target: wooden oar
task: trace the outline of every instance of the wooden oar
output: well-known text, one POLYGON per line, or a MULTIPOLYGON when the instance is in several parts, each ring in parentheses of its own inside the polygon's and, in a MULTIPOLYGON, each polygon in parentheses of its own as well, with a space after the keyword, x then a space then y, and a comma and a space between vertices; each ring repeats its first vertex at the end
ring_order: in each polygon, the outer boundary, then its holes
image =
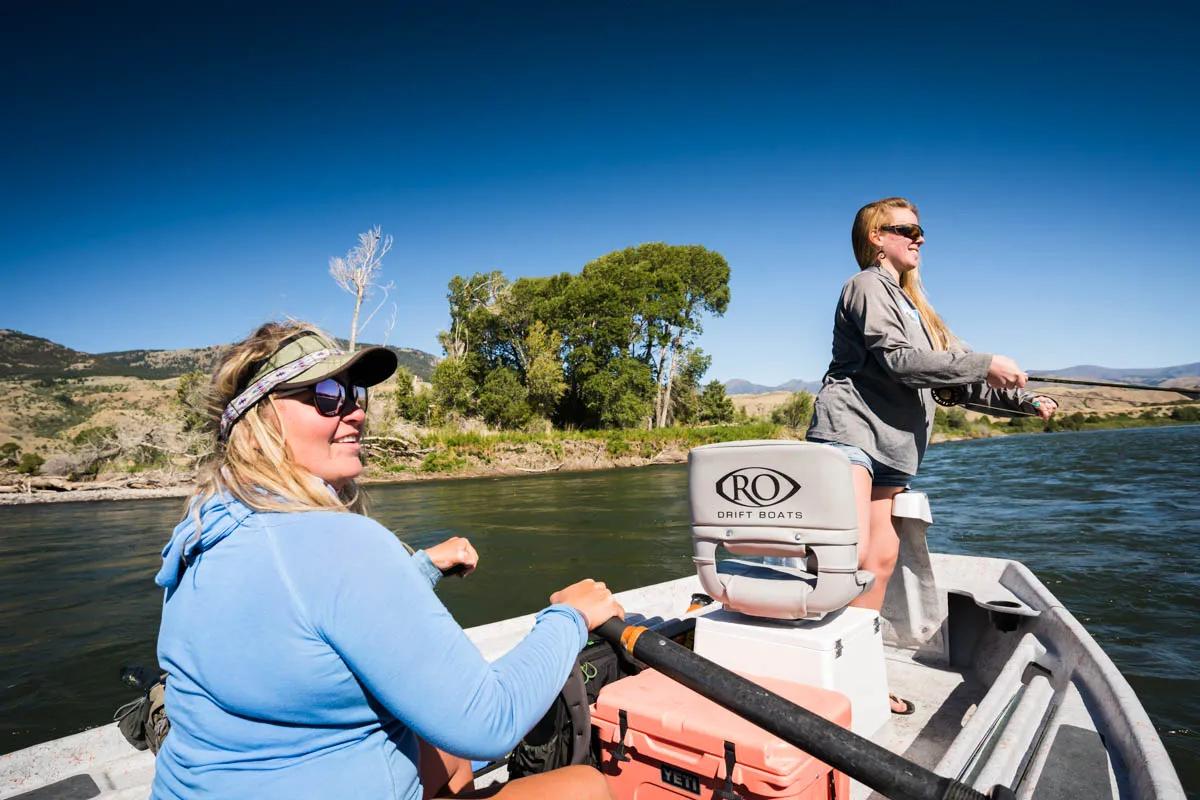
MULTIPOLYGON (((629 625, 614 617, 595 629, 595 633, 653 668, 893 800, 985 800, 989 797, 958 781, 941 776, 831 722, 702 657, 645 627, 629 625)), ((1015 796, 1008 788, 997 786, 991 793, 992 800, 1012 800, 1015 796)))

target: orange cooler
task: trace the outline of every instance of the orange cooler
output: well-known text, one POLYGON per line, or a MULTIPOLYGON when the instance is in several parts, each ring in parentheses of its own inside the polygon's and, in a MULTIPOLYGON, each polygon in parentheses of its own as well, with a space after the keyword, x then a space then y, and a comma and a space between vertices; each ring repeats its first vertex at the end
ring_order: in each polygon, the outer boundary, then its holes
MULTIPOLYGON (((741 799, 790 798, 809 800, 849 800, 849 778, 793 746, 656 671, 649 669, 603 687, 591 715, 602 745, 602 769, 617 800, 673 800, 678 797, 711 799, 715 790, 726 787, 727 742, 733 745, 732 791, 741 799), (622 711, 626 730, 621 748, 622 711)), ((850 700, 841 693, 782 680, 744 676, 807 709, 846 728, 851 728, 850 700)))

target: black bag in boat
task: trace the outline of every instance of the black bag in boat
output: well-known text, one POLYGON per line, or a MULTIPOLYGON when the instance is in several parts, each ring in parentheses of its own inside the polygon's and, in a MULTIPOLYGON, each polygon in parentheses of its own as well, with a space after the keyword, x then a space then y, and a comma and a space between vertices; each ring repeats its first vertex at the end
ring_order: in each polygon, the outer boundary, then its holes
POLYGON ((590 640, 577 658, 577 663, 556 699, 544 716, 526 735, 509 756, 507 765, 509 778, 517 778, 575 764, 596 764, 593 746, 589 706, 594 703, 604 685, 641 670, 641 666, 603 640, 590 640))

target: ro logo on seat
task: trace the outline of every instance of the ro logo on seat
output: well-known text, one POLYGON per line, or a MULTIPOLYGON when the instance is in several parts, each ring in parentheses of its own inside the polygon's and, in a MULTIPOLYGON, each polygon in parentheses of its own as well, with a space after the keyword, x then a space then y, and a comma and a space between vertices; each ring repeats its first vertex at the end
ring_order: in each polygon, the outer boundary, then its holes
POLYGON ((777 470, 763 467, 743 467, 721 477, 715 484, 716 492, 724 499, 739 506, 751 508, 764 508, 782 503, 794 495, 802 487, 789 476, 777 470))

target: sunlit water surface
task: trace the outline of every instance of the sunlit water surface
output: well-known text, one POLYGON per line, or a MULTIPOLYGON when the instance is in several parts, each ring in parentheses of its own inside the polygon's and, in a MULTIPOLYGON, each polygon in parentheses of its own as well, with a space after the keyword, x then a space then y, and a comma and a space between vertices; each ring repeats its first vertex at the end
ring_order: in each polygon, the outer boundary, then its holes
MULTIPOLYGON (((936 521, 929 534, 931 550, 1014 558, 1027 564, 1086 626, 1130 680, 1154 721, 1191 796, 1200 797, 1200 639, 1195 632, 1200 590, 1200 426, 1019 436, 933 447, 913 488, 929 492, 936 521)), ((181 513, 181 500, 0 507, 0 753, 108 722, 115 707, 131 697, 116 679, 123 662, 153 663, 161 595, 152 582, 162 544, 181 513)), ((370 490, 374 516, 417 548, 453 535, 469 535, 482 556, 482 568, 467 580, 444 580, 438 592, 464 627, 538 610, 552 591, 583 577, 603 578, 617 591, 690 573, 685 467, 667 466, 631 470, 378 486, 370 490)))

